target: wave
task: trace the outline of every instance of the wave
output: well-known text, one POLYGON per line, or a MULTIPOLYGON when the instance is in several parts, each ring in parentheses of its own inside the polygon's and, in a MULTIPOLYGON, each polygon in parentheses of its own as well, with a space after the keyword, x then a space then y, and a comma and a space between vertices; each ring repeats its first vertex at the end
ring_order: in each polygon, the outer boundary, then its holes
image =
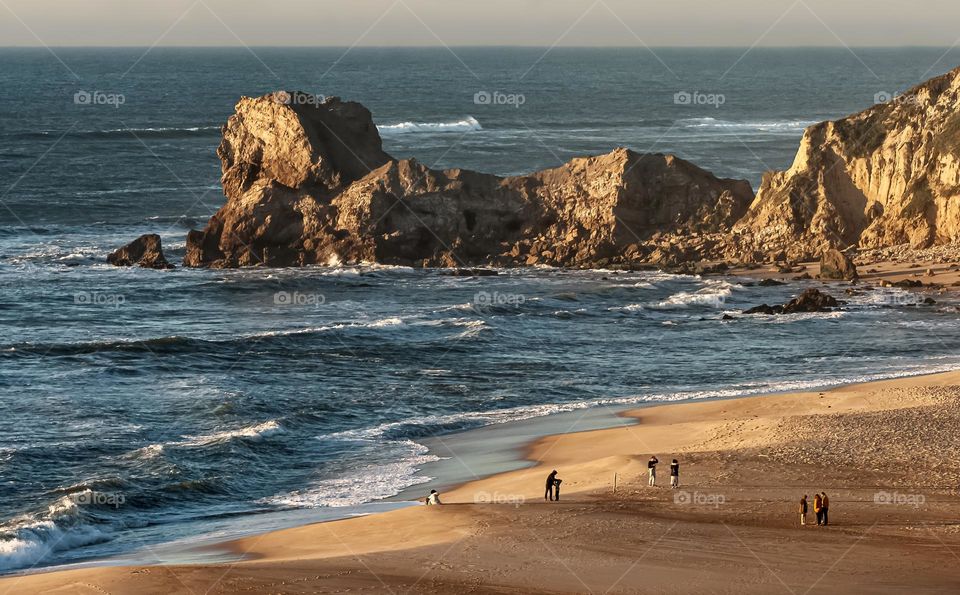
POLYGON ((377 125, 378 131, 382 134, 392 135, 394 134, 429 133, 466 132, 483 130, 481 125, 473 116, 468 116, 464 119, 455 121, 431 123, 427 122, 415 122, 407 121, 394 124, 377 125))
POLYGON ((829 312, 801 312, 789 314, 783 314, 772 316, 762 316, 761 321, 765 323, 774 324, 788 324, 796 322, 811 320, 837 320, 845 317, 849 313, 841 310, 836 310, 829 312))
POLYGON ((646 305, 649 309, 664 310, 688 308, 692 306, 702 306, 714 308, 722 308, 730 296, 735 285, 725 281, 716 281, 708 280, 705 287, 693 292, 678 292, 658 302, 646 305))
POLYGON ((373 328, 378 329, 401 326, 405 324, 404 319, 397 317, 391 317, 383 319, 375 320, 371 322, 349 322, 313 327, 273 331, 266 331, 244 335, 238 338, 243 341, 274 337, 289 337, 303 335, 309 335, 323 333, 331 331, 347 329, 369 329, 373 328))
POLYGON ((265 504, 288 507, 305 508, 354 506, 391 497, 410 487, 431 481, 433 477, 417 475, 422 465, 441 460, 438 456, 429 454, 426 447, 409 440, 405 440, 390 444, 399 446, 408 452, 398 462, 365 466, 348 475, 322 480, 305 489, 271 497, 260 501, 265 504))
POLYGON ((168 443, 172 446, 191 447, 201 447, 224 443, 237 439, 245 439, 257 441, 285 431, 277 420, 270 420, 262 423, 236 429, 217 432, 208 435, 190 436, 181 441, 168 443))
POLYGON ((918 363, 901 368, 868 374, 813 378, 805 380, 779 380, 758 381, 728 388, 707 388, 696 390, 681 390, 665 393, 655 393, 616 397, 604 397, 574 402, 531 405, 486 411, 472 411, 442 415, 429 415, 318 436, 322 440, 370 442, 368 441, 406 441, 469 430, 480 427, 520 421, 603 406, 626 407, 637 405, 708 399, 742 397, 767 394, 824 389, 835 386, 930 374, 957 370, 960 365, 960 357, 953 357, 951 362, 932 366, 918 363))
POLYGON ((162 455, 165 450, 165 445, 161 444, 151 444, 127 454, 125 458, 134 459, 140 459, 147 460, 154 459, 162 455))
MULTIPOLYGON (((218 185, 196 185, 190 186, 171 187, 169 186, 135 187, 124 187, 105 190, 97 190, 77 191, 73 192, 73 196, 80 197, 94 197, 124 195, 157 194, 162 193, 181 194, 186 191, 199 194, 215 190, 219 190, 222 187, 218 185)), ((146 217, 147 220, 154 221, 170 221, 174 222, 186 218, 182 215, 177 216, 152 216, 146 217)))
POLYGON ((248 349, 251 340, 265 346, 288 339, 346 331, 376 331, 385 332, 411 327, 431 327, 461 329, 461 337, 471 337, 488 330, 488 326, 481 320, 460 317, 435 320, 414 320, 395 316, 367 321, 348 321, 312 327, 253 332, 220 338, 202 338, 178 335, 140 339, 107 339, 69 343, 21 343, 10 345, 0 345, 0 353, 27 357, 35 355, 58 357, 89 355, 106 352, 169 354, 176 353, 222 353, 223 346, 242 346, 248 349))
POLYGON ((111 530, 106 527, 98 527, 85 522, 79 502, 90 502, 94 500, 92 490, 88 489, 62 497, 51 505, 46 511, 37 515, 23 515, 0 525, 0 572, 37 565, 59 552, 112 540, 111 530))
POLYGON ((898 288, 878 288, 871 291, 860 294, 851 295, 846 298, 851 305, 857 305, 874 308, 916 306, 923 304, 923 300, 928 296, 898 288))
MULTIPOLYGON (((105 139, 112 139, 125 137, 135 141, 135 137, 144 138, 179 138, 201 136, 219 136, 221 132, 221 125, 209 126, 161 127, 132 127, 97 130, 86 130, 72 131, 63 136, 74 138, 105 139)), ((33 132, 14 134, 14 138, 35 139, 59 138, 64 133, 55 131, 38 131, 33 132)))
POLYGON ((25 343, 0 347, 0 351, 8 353, 39 354, 55 356, 84 355, 110 351, 164 353, 207 350, 207 348, 233 344, 248 345, 251 340, 269 339, 311 335, 346 329, 380 329, 405 325, 403 319, 392 317, 368 322, 347 322, 316 327, 271 331, 257 332, 219 339, 206 339, 177 335, 144 339, 109 339, 96 341, 69 343, 25 343))
POLYGON ((768 120, 737 122, 721 120, 709 117, 683 119, 676 122, 684 128, 728 130, 750 130, 784 132, 801 132, 818 121, 796 120, 768 120))

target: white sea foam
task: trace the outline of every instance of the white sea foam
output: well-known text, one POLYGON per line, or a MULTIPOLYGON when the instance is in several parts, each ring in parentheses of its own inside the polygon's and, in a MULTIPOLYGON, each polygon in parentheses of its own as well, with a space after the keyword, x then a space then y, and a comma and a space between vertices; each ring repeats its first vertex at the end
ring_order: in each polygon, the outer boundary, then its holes
POLYGON ((449 132, 466 132, 483 130, 480 124, 472 115, 457 121, 431 123, 427 122, 413 122, 407 121, 393 124, 377 125, 380 134, 434 133, 449 132))
POLYGON ((404 320, 398 317, 391 317, 367 322, 354 321, 314 327, 310 327, 272 331, 266 331, 244 335, 243 339, 256 339, 270 337, 274 337, 293 336, 318 333, 351 328, 384 328, 401 326, 405 324, 404 320))
MULTIPOLYGON (((78 516, 79 508, 75 500, 76 495, 64 496, 49 506, 46 514, 39 518, 23 516, 11 520, 0 526, 0 565, 0 571, 11 570, 35 565, 42 562, 54 553, 96 543, 108 541, 111 537, 108 531, 82 522, 78 516)), ((88 489, 85 493, 91 493, 88 489)))
POLYGON ((810 126, 817 123, 817 121, 799 120, 766 120, 737 122, 721 120, 709 117, 682 119, 678 123, 685 128, 728 130, 750 130, 784 132, 801 131, 810 126))
POLYGON ((441 460, 438 456, 428 454, 426 447, 408 440, 392 444, 400 445, 411 452, 400 460, 392 463, 370 465, 363 467, 348 475, 319 481, 306 489, 271 497, 261 501, 267 504, 305 508, 354 506, 390 497, 411 486, 432 481, 431 477, 417 475, 422 465, 441 460))
POLYGON ((814 320, 837 320, 843 318, 848 315, 847 311, 835 310, 830 312, 802 312, 763 317, 763 321, 772 324, 788 324, 801 321, 814 320))
POLYGON ((110 539, 110 534, 90 525, 80 525, 67 529, 60 528, 52 521, 37 521, 30 526, 19 529, 14 537, 0 541, 0 570, 11 570, 36 565, 54 553, 96 543, 101 543, 110 539))
POLYGON ((921 304, 927 296, 897 288, 879 288, 872 291, 866 292, 862 294, 855 294, 845 298, 852 304, 866 306, 892 306, 896 307, 905 306, 912 306, 921 304))
POLYGON ((208 435, 190 436, 181 441, 171 443, 172 445, 193 447, 209 445, 226 442, 238 438, 242 438, 255 440, 259 440, 272 435, 283 432, 283 428, 277 420, 271 420, 262 423, 245 427, 217 432, 208 435))
POLYGON ((369 328, 380 328, 394 326, 398 326, 404 324, 404 322, 401 318, 397 317, 393 317, 384 319, 365 324, 366 325, 361 324, 361 326, 365 326, 369 328))
POLYGON ((725 303, 727 298, 731 296, 734 285, 725 281, 715 281, 711 280, 706 282, 706 286, 694 292, 678 292, 661 301, 647 305, 650 309, 665 310, 695 306, 706 306, 720 309, 725 303))
POLYGON ((960 364, 960 357, 953 357, 951 362, 932 366, 915 365, 900 369, 869 374, 840 377, 826 377, 797 380, 758 382, 722 389, 684 390, 660 394, 647 394, 619 397, 601 398, 565 403, 550 403, 487 411, 476 411, 442 415, 421 416, 397 422, 390 422, 371 427, 350 430, 319 436, 320 439, 354 441, 375 441, 381 439, 390 432, 409 426, 482 426, 514 422, 601 406, 627 406, 646 403, 685 401, 699 399, 736 397, 781 392, 790 392, 815 389, 844 384, 868 382, 890 378, 905 377, 956 370, 960 364))
POLYGON ((163 454, 165 447, 163 444, 152 444, 145 447, 138 449, 129 455, 133 458, 148 459, 153 459, 163 454))
MULTIPOLYGON (((119 195, 133 193, 150 193, 173 192, 184 192, 184 187, 164 187, 118 188, 106 190, 84 191, 78 191, 74 192, 74 196, 98 196, 119 195)), ((221 186, 195 186, 187 188, 190 190, 200 190, 219 189, 221 186)), ((149 216, 147 220, 159 220, 160 216, 149 216)))
POLYGON ((174 132, 194 132, 220 130, 222 126, 215 125, 213 126, 174 127, 153 127, 131 128, 123 128, 109 129, 102 131, 108 133, 141 133, 174 132))

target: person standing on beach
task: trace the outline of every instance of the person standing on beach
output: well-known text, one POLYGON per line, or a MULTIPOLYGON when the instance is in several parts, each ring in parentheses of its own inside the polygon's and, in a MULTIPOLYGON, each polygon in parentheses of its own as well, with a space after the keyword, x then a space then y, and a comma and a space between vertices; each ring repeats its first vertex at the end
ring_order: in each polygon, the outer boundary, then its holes
POLYGON ((823 519, 822 500, 820 494, 815 494, 813 505, 814 511, 815 513, 817 526, 821 526, 823 519))
POLYGON ((679 464, 677 459, 673 459, 670 468, 670 484, 672 489, 675 489, 679 487, 679 464))
POLYGON ((560 500, 560 491, 562 480, 558 478, 554 480, 555 498, 555 500, 558 501, 560 500))
POLYGON ((656 466, 659 462, 656 456, 652 456, 648 462, 648 486, 655 486, 656 478, 656 466))
POLYGON ((828 525, 828 519, 829 499, 826 493, 822 491, 821 495, 822 523, 823 527, 828 525))
POLYGON ((808 508, 807 496, 806 494, 801 498, 799 508, 800 518, 800 522, 801 526, 806 525, 806 519, 808 508))
POLYGON ((546 480, 546 485, 545 500, 554 501, 554 490, 556 486, 555 484, 556 480, 557 470, 553 470, 548 476, 546 480))

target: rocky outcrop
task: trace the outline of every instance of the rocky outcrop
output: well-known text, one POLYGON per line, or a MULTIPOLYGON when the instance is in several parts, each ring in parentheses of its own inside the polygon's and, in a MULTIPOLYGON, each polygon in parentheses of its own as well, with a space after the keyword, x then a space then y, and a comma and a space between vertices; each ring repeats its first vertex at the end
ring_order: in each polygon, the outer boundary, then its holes
POLYGON ((840 302, 833 297, 814 288, 809 288, 785 304, 772 306, 765 304, 743 311, 744 314, 762 314, 767 315, 818 312, 830 312, 834 308, 839 306, 840 302))
POLYGON ((824 252, 820 260, 820 278, 824 279, 856 281, 859 277, 856 266, 851 258, 844 253, 836 249, 831 249, 824 252))
POLYGON ((645 264, 691 272, 709 269, 698 262, 779 263, 784 268, 828 254, 825 269, 852 280, 851 263, 835 259, 835 252, 907 244, 919 249, 960 240, 960 75, 960 68, 857 115, 808 127, 790 170, 766 174, 755 198, 746 181, 721 179, 675 156, 616 150, 604 155, 575 159, 561 166, 524 176, 504 177, 457 169, 433 170, 412 159, 396 160, 385 152, 369 111, 359 104, 333 98, 305 102, 306 94, 284 92, 241 100, 225 126, 220 147, 226 203, 203 230, 189 233, 185 263, 190 266, 232 267, 262 264, 277 266, 370 262, 467 268, 479 265, 636 266, 645 264))
POLYGON ((186 266, 232 267, 262 264, 274 266, 375 262, 421 266, 519 265, 602 266, 651 262, 666 264, 688 260, 691 254, 677 253, 668 237, 696 238, 726 232, 744 214, 753 194, 747 181, 721 179, 673 155, 635 153, 623 148, 604 155, 575 159, 559 167, 524 176, 506 178, 461 169, 433 170, 412 159, 396 160, 385 153, 369 112, 359 104, 329 98, 321 102, 289 102, 289 93, 242 99, 224 128, 219 152, 227 201, 203 230, 188 235, 186 266))
POLYGON ((746 256, 782 253, 789 260, 810 260, 826 250, 852 247, 873 248, 908 243, 915 248, 960 241, 960 68, 918 86, 891 101, 846 118, 808 127, 791 169, 767 174, 745 218, 735 226, 737 249, 746 256))
POLYGON ((163 253, 160 236, 156 234, 147 234, 141 236, 132 242, 108 255, 107 263, 117 266, 137 266, 156 269, 166 269, 175 268, 166 259, 163 253))

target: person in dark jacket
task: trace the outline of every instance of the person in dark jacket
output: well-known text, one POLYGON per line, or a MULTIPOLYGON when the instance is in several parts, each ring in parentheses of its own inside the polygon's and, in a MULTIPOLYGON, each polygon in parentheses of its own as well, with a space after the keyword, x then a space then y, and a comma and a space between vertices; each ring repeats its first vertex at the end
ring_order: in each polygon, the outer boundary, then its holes
POLYGON ((670 484, 672 489, 675 489, 679 487, 679 464, 677 459, 673 459, 670 465, 670 484))
POLYGON ((562 480, 558 478, 554 480, 555 498, 555 500, 558 501, 560 500, 560 491, 562 480))
POLYGON ((822 491, 821 496, 822 522, 822 526, 828 526, 828 521, 829 499, 826 493, 822 491))
POLYGON ((656 482, 656 466, 659 462, 656 456, 651 456, 648 462, 648 486, 655 486, 656 482))
POLYGON ((800 519, 800 523, 802 526, 806 524, 806 518, 808 511, 808 505, 807 496, 806 494, 801 498, 799 507, 800 519))
POLYGON ((554 501, 554 492, 556 480, 557 470, 553 470, 548 476, 546 480, 545 500, 554 501))

